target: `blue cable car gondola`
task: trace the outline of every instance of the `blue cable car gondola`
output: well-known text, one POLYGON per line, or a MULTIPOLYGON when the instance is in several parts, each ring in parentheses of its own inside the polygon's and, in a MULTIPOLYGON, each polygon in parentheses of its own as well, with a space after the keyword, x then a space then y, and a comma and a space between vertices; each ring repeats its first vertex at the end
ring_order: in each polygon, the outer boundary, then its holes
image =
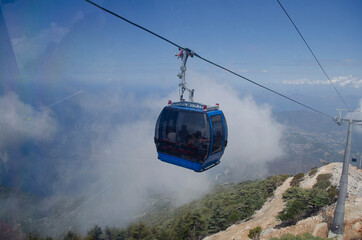
POLYGON ((206 170, 220 163, 220 159, 227 144, 227 125, 224 115, 218 106, 210 107, 192 102, 180 102, 176 103, 171 103, 163 109, 157 121, 155 132, 155 142, 158 154, 158 158, 163 161, 190 169, 199 172, 206 170))
POLYGON ((188 56, 193 56, 193 51, 184 48, 178 56, 182 58, 183 64, 181 68, 181 73, 178 75, 181 80, 180 87, 180 102, 172 103, 170 100, 168 105, 162 111, 158 118, 156 125, 154 138, 158 154, 158 158, 162 161, 191 169, 197 172, 201 172, 219 164, 227 143, 227 127, 226 120, 223 113, 219 108, 218 104, 212 107, 205 105, 193 102, 193 98, 194 90, 187 87, 185 81, 186 61, 188 56), (190 93, 189 97, 190 101, 183 100, 183 94, 186 89, 190 93))

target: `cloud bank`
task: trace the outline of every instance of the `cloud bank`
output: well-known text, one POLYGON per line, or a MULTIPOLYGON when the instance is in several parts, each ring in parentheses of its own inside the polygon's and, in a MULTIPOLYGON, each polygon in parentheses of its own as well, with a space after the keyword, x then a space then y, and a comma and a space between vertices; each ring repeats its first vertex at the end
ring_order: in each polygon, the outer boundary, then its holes
MULTIPOLYGON (((362 87, 362 79, 360 79, 351 75, 347 75, 347 76, 336 77, 330 80, 335 86, 346 87, 358 88, 362 87)), ((327 80, 319 80, 315 81, 306 79, 302 79, 300 80, 292 80, 294 81, 287 80, 283 81, 283 84, 290 85, 328 85, 331 83, 327 80)))
MULTIPOLYGON (((38 143, 50 141, 52 137, 57 131, 57 123, 53 117, 52 112, 48 109, 44 108, 40 109, 36 109, 29 105, 22 102, 15 93, 10 92, 0 96, 0 175, 2 181, 7 175, 9 170, 14 166, 18 169, 25 164, 20 162, 15 162, 15 160, 24 159, 21 161, 25 161, 25 156, 22 156, 22 148, 26 142, 38 143)), ((16 176, 7 176, 11 179, 18 179, 17 182, 22 182, 24 176, 18 175, 16 176)))
MULTIPOLYGON (((1 133, 0 146, 9 149, 9 137, 13 137, 12 146, 20 146, 24 138, 39 141, 52 140, 54 148, 48 150, 49 157, 53 157, 51 167, 55 167, 58 172, 53 194, 41 208, 55 209, 58 204, 73 198, 78 199, 76 204, 72 203, 68 206, 69 212, 53 215, 44 225, 40 224, 38 230, 46 235, 52 235, 60 230, 71 229, 76 231, 85 232, 95 224, 103 226, 124 226, 134 220, 143 213, 146 207, 154 204, 160 194, 168 197, 173 204, 180 205, 198 198, 210 191, 217 177, 222 176, 229 181, 239 181, 260 177, 267 174, 265 164, 281 156, 284 152, 280 142, 284 127, 274 120, 270 106, 257 104, 251 96, 241 96, 228 85, 217 82, 190 72, 188 76, 190 86, 196 89, 195 101, 211 105, 219 102, 227 120, 229 129, 229 142, 220 165, 202 174, 162 162, 158 158, 153 140, 155 123, 159 114, 169 99, 177 101, 179 97, 177 89, 163 97, 156 93, 142 98, 118 89, 110 89, 92 92, 88 91, 67 104, 54 105, 54 117, 49 108, 38 110, 21 102, 14 92, 0 97, 0 127, 8 129, 1 133), (69 190, 78 185, 77 191, 69 190), (57 124, 61 130, 57 132, 57 124)), ((8 161, 4 151, 1 151, 3 161, 8 161)), ((50 170, 40 173, 54 172, 50 170)), ((47 163, 51 159, 44 159, 47 163)))
POLYGON ((49 140, 56 130, 56 122, 52 115, 51 110, 46 108, 38 110, 29 105, 22 102, 14 92, 10 92, 0 97, 0 148, 4 149, 8 146, 20 145, 23 142, 30 139, 32 140, 39 141, 49 140))
POLYGON ((208 79, 195 75, 191 80, 197 90, 195 100, 209 104, 219 103, 221 109, 224 113, 228 122, 229 134, 229 143, 225 152, 222 164, 227 168, 235 170, 239 173, 234 173, 236 180, 249 174, 249 178, 254 178, 258 176, 262 176, 267 173, 264 164, 282 156, 284 151, 280 143, 281 138, 283 134, 284 127, 273 118, 271 106, 267 105, 258 105, 251 96, 241 96, 229 85, 217 83, 216 81, 208 79))
MULTIPOLYGON (((227 118, 229 129, 229 142, 221 163, 211 171, 200 173, 165 163, 158 160, 153 140, 155 123, 159 114, 169 98, 175 101, 179 98, 176 91, 165 97, 154 95, 139 100, 131 94, 116 93, 112 94, 104 93, 88 98, 84 94, 80 106, 95 115, 88 127, 90 135, 90 153, 88 162, 92 167, 91 172, 96 174, 98 180, 92 192, 76 211, 74 224, 84 231, 95 224, 92 220, 97 219, 97 224, 110 226, 126 224, 133 220, 137 214, 141 214, 145 206, 149 206, 155 194, 164 194, 172 199, 177 204, 183 204, 199 197, 208 192, 214 183, 217 174, 224 170, 232 173, 231 178, 237 181, 253 178, 266 174, 265 163, 281 156, 283 152, 280 142, 284 128, 273 119, 270 106, 256 104, 251 96, 240 97, 230 86, 218 83, 192 73, 188 75, 193 88, 197 89, 195 101, 210 104, 219 103, 227 118)), ((70 182, 75 173, 83 170, 75 169, 64 170, 64 177, 70 182)), ((85 172, 84 176, 90 175, 85 172)))
MULTIPOLYGON (((351 112, 346 115, 347 120, 348 119, 357 120, 361 120, 362 122, 362 99, 360 99, 359 102, 359 106, 356 110, 355 112, 351 112)), ((362 133, 362 123, 357 123, 356 125, 355 123, 355 128, 358 133, 362 133)))
POLYGON ((23 35, 19 37, 11 39, 11 40, 17 60, 18 66, 22 67, 36 59, 45 51, 49 44, 54 44, 58 46, 66 36, 70 33, 73 26, 78 22, 84 18, 83 12, 79 11, 70 19, 70 23, 66 26, 62 26, 55 22, 51 22, 48 28, 42 30, 34 36, 23 35))

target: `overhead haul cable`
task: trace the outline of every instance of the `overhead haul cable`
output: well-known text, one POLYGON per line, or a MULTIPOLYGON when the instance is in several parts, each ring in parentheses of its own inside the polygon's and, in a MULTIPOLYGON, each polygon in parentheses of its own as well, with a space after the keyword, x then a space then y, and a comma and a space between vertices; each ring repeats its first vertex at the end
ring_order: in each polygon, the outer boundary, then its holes
POLYGON ((321 69, 335 90, 346 107, 349 109, 349 108, 348 104, 347 104, 342 96, 339 92, 335 85, 333 83, 328 75, 317 58, 307 42, 301 33, 296 25, 293 21, 290 16, 282 5, 279 0, 275 0, 277 1, 284 12, 289 19, 292 24, 304 42, 314 58, 321 69))
POLYGON ((139 28, 161 39, 179 48, 183 49, 185 48, 183 48, 177 44, 155 33, 133 22, 111 11, 89 0, 84 0, 95 6, 110 14, 115 16, 129 23, 134 26, 139 28))
MULTIPOLYGON (((201 56, 193 51, 192 50, 193 55, 210 64, 211 64, 228 72, 243 79, 260 87, 284 98, 295 103, 324 116, 333 119, 333 117, 314 108, 308 106, 302 103, 287 96, 260 84, 233 71, 228 69, 201 56)), ((171 41, 166 38, 159 35, 123 17, 97 4, 89 0, 84 0, 106 12, 129 23, 134 26, 139 28, 165 41, 179 48, 187 51, 191 51, 190 49, 182 47, 179 45, 171 41)))
POLYGON ((306 105, 300 102, 289 97, 278 92, 260 84, 235 72, 230 70, 202 57, 195 53, 195 56, 211 64, 224 70, 228 72, 252 83, 271 92, 280 96, 293 102, 311 110, 330 118, 334 118, 333 117, 320 111, 306 105))

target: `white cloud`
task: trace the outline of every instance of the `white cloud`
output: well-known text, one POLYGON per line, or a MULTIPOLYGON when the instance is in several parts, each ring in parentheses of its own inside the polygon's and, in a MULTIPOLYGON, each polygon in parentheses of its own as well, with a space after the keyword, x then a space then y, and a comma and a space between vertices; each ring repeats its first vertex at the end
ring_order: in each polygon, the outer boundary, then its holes
POLYGON ((58 45, 62 40, 70 31, 69 27, 58 26, 56 22, 52 22, 48 28, 43 30, 38 34, 32 37, 29 37, 24 35, 18 38, 12 39, 12 42, 17 61, 20 66, 24 66, 26 64, 30 61, 36 59, 47 47, 49 43, 54 43, 58 45))
POLYGON ((25 104, 21 102, 16 94, 11 92, 4 95, 0 97, 0 128, 2 129, 0 135, 0 147, 9 144, 14 140, 22 141, 30 138, 36 140, 48 140, 51 135, 55 133, 56 127, 56 122, 52 117, 49 109, 36 110, 32 106, 25 104))
POLYGON ((196 93, 195 99, 208 104, 219 103, 226 117, 229 128, 229 143, 225 152, 222 163, 228 166, 232 169, 239 169, 241 175, 247 170, 242 168, 246 164, 256 164, 261 172, 265 171, 264 164, 269 161, 272 161, 283 154, 283 150, 280 144, 280 140, 283 132, 283 127, 273 119, 270 105, 258 105, 251 96, 245 96, 241 98, 238 94, 232 87, 225 84, 216 83, 215 81, 198 76, 193 76, 192 83, 198 91, 196 93))
MULTIPOLYGON (((355 116, 358 117, 359 120, 362 120, 362 99, 360 99, 359 104, 359 116, 355 116)), ((362 133, 362 127, 361 123, 360 123, 357 128, 357 131, 360 133, 362 133)))
MULTIPOLYGON (((353 77, 352 75, 348 75, 346 76, 336 77, 332 79, 331 80, 334 85, 342 87, 349 87, 358 88, 362 87, 362 79, 358 79, 357 77, 353 77)), ((283 84, 290 85, 326 85, 330 84, 329 80, 314 80, 316 81, 305 79, 301 79, 299 80, 287 80, 283 81, 283 84)))
POLYGON ((25 65, 30 61, 35 59, 44 52, 50 43, 55 43, 53 44, 59 45, 65 37, 70 33, 72 26, 84 18, 84 14, 79 10, 73 17, 70 21, 69 26, 60 26, 55 22, 51 22, 48 28, 42 30, 37 34, 33 36, 28 36, 24 35, 20 37, 11 39, 18 64, 21 68, 25 65))
POLYGON ((77 23, 84 18, 84 15, 82 11, 77 11, 75 15, 73 17, 71 21, 71 25, 73 25, 77 23))
POLYGON ((49 109, 36 110, 32 106, 25 104, 19 100, 18 96, 14 93, 10 92, 0 97, 0 158, 2 163, 5 164, 9 161, 9 157, 6 151, 9 148, 15 148, 21 145, 25 140, 46 141, 56 132, 56 123, 52 116, 49 109))
MULTIPOLYGON (((229 131, 229 143, 225 152, 225 155, 222 160, 222 164, 231 168, 240 167, 240 175, 242 175, 242 166, 251 163, 256 163, 259 167, 260 172, 264 171, 264 164, 269 161, 272 161, 283 155, 283 150, 280 142, 283 132, 284 127, 273 118, 272 113, 271 106, 267 105, 258 105, 251 96, 240 97, 238 93, 230 85, 219 83, 212 79, 208 79, 195 73, 190 71, 188 74, 188 78, 187 82, 190 88, 196 89, 194 100, 205 104, 212 105, 216 103, 220 103, 220 108, 224 113, 227 120, 229 131)), ((176 91, 160 101, 153 105, 161 106, 167 104, 167 99, 178 100, 179 97, 176 91)))
MULTIPOLYGON (((91 134, 89 164, 93 168, 89 172, 96 171, 100 181, 108 182, 105 186, 108 190, 97 189, 94 194, 98 191, 103 193, 86 201, 86 207, 79 209, 72 224, 85 231, 94 224, 91 220, 96 219, 106 225, 112 226, 117 224, 117 226, 126 224, 150 202, 150 194, 165 193, 171 196, 179 205, 199 197, 209 191, 210 183, 208 174, 199 174, 189 170, 162 162, 157 159, 157 154, 153 140, 155 126, 158 115, 167 101, 158 97, 148 99, 144 101, 137 99, 132 95, 102 93, 96 97, 92 96, 88 98, 84 96, 81 100, 81 106, 84 110, 95 114, 96 118, 88 127, 91 134)), ((63 174, 63 178, 58 185, 66 184, 73 181, 74 176, 85 169, 69 169, 65 167, 60 170, 63 174)), ((86 172, 82 175, 89 176, 86 172)), ((74 149, 79 148, 75 144, 74 149)))
POLYGON ((358 61, 359 60, 351 59, 343 59, 342 62, 349 64, 357 63, 358 61))
MULTIPOLYGON (((347 119, 358 120, 362 120, 362 99, 360 99, 359 102, 359 107, 355 110, 357 111, 351 112, 350 111, 347 115, 346 113, 346 117, 347 119)), ((357 123, 355 128, 357 132, 362 133, 362 125, 361 125, 362 123, 357 123)))
MULTIPOLYGON (((89 163, 97 173, 99 178, 109 183, 95 192, 102 193, 86 202, 85 213, 80 209, 75 220, 85 230, 95 224, 91 220, 96 219, 104 225, 124 224, 128 222, 150 202, 150 193, 165 193, 180 204, 193 200, 208 192, 216 176, 211 170, 203 173, 196 173, 190 170, 165 163, 157 159, 157 154, 153 140, 156 121, 159 114, 169 99, 177 101, 179 97, 176 89, 166 97, 152 96, 144 100, 138 99, 132 95, 103 93, 95 97, 84 95, 81 101, 81 106, 84 110, 95 114, 95 121, 87 128, 91 134, 90 154, 89 163)), ((189 86, 196 89, 195 101, 210 104, 220 103, 221 108, 226 116, 229 128, 229 142, 221 163, 213 169, 232 169, 234 179, 240 181, 249 178, 254 178, 266 173, 265 163, 281 156, 283 152, 280 142, 283 130, 282 126, 273 119, 270 107, 266 105, 259 106, 250 96, 241 98, 236 91, 229 86, 201 77, 194 73, 188 71, 189 86)), ((67 169, 61 169, 65 181, 72 182, 72 178, 79 174, 79 169, 67 171, 67 169)))

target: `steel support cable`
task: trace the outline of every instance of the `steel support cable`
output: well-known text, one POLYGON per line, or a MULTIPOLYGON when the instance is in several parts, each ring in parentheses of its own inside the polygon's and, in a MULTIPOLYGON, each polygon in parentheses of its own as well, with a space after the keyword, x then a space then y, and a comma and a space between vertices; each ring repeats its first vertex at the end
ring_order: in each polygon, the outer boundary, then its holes
POLYGON ((185 49, 184 48, 173 42, 151 31, 129 20, 107 9, 89 0, 84 0, 95 6, 112 15, 116 16, 116 17, 121 19, 129 23, 134 26, 139 28, 161 39, 181 49, 185 49))
POLYGON ((298 28, 293 21, 290 16, 287 12, 283 6, 280 2, 279 0, 276 0, 284 12, 287 16, 294 27, 306 45, 312 55, 316 61, 320 68, 323 72, 324 74, 327 78, 335 90, 346 107, 349 109, 349 108, 348 104, 347 104, 342 96, 339 92, 322 66, 312 50, 307 42, 301 33, 298 28))
POLYGON ((308 106, 300 102, 289 97, 274 90, 260 84, 254 81, 230 70, 226 68, 211 61, 206 59, 195 53, 195 56, 211 64, 228 72, 254 84, 273 93, 278 95, 297 104, 302 106, 313 111, 323 115, 329 118, 332 118, 333 120, 333 117, 318 110, 308 106))
POLYGON ((247 78, 228 69, 207 59, 202 57, 196 53, 187 48, 182 47, 179 45, 153 32, 117 14, 101 6, 96 4, 89 0, 84 0, 86 1, 106 12, 123 20, 149 33, 181 49, 192 52, 192 54, 204 61, 228 72, 260 87, 293 102, 306 108, 311 110, 324 116, 333 119, 333 117, 318 110, 308 106, 300 102, 289 97, 269 88, 247 78))

